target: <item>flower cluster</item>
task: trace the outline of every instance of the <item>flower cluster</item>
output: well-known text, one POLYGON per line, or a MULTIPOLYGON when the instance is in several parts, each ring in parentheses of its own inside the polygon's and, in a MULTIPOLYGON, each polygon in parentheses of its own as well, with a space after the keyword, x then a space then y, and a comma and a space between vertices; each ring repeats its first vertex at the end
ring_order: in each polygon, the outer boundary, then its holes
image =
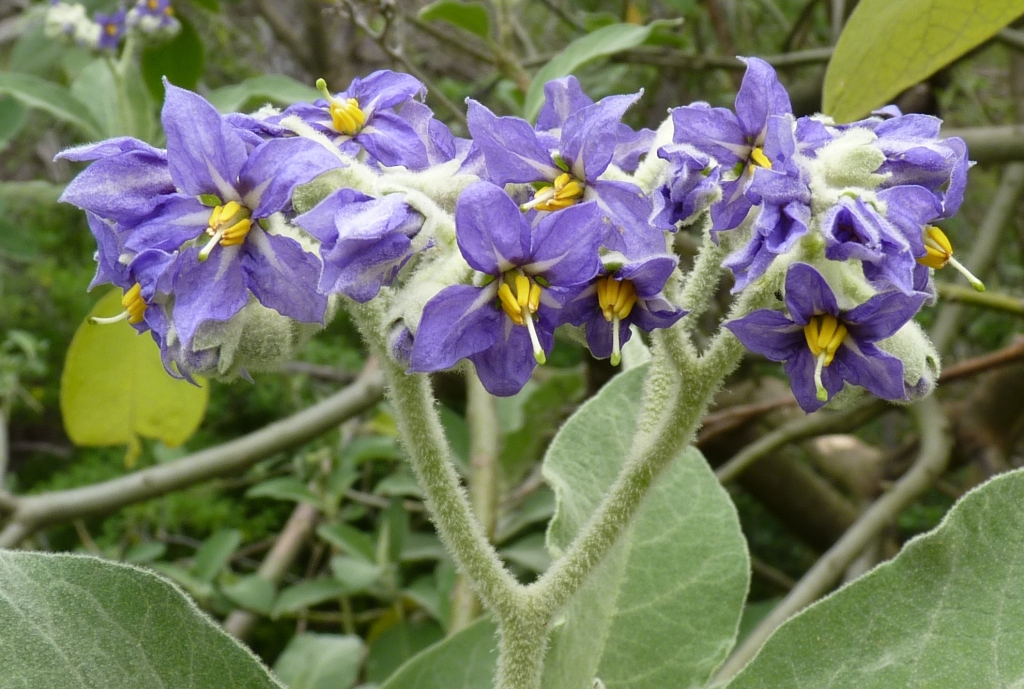
POLYGON ((153 41, 173 36, 180 30, 180 23, 175 16, 169 0, 140 0, 128 10, 121 8, 112 13, 96 13, 90 18, 85 7, 79 3, 71 4, 58 0, 51 0, 45 19, 45 33, 52 38, 59 38, 83 47, 108 53, 116 52, 129 31, 133 31, 153 41))
MULTIPOLYGON (((824 117, 795 118, 787 94, 766 62, 751 58, 733 111, 700 103, 675 109, 663 134, 630 128, 621 120, 641 93, 591 100, 572 76, 550 82, 535 126, 468 101, 469 139, 456 138, 423 102, 425 87, 411 76, 381 70, 336 93, 317 82, 324 99, 251 115, 222 115, 198 95, 168 85, 162 120, 168 138, 166 151, 127 137, 70 149, 60 156, 91 164, 67 189, 62 199, 84 209, 99 246, 96 283, 111 282, 124 290, 122 319, 152 333, 172 374, 242 375, 288 356, 300 339, 330 319, 339 296, 361 303, 387 293, 393 354, 413 372, 439 371, 469 360, 490 393, 515 394, 550 354, 559 328, 585 343, 594 356, 619 364, 624 344, 637 333, 673 327, 686 313, 672 234, 695 227, 726 249, 737 293, 781 294, 776 308, 743 311, 724 326, 750 349, 785 364, 799 402, 808 412, 823 405, 850 383, 895 401, 928 392, 935 378, 926 340, 910 319, 931 296, 930 270, 955 263, 948 239, 933 223, 955 213, 962 199, 969 164, 962 140, 938 138, 938 119, 886 109, 861 122, 841 126, 824 117)), ((131 25, 157 21, 137 6, 131 25)))

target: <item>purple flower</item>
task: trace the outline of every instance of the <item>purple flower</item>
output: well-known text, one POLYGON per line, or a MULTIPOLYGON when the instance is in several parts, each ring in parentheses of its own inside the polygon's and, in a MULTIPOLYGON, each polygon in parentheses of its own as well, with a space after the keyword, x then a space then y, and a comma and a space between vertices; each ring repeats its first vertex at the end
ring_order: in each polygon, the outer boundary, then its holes
POLYGON ((312 103, 298 103, 289 107, 278 117, 270 121, 275 124, 286 116, 297 116, 330 138, 344 152, 354 157, 362 150, 366 151, 370 158, 386 166, 404 166, 411 169, 422 169, 429 164, 427 148, 414 127, 396 110, 425 95, 425 86, 414 77, 386 70, 379 70, 364 78, 355 78, 347 90, 331 96, 323 79, 317 80, 317 87, 325 97, 312 103))
POLYGON ((821 231, 825 240, 825 258, 837 261, 858 260, 862 262, 865 276, 876 288, 883 289, 891 286, 908 295, 914 293, 914 272, 916 264, 909 240, 872 206, 859 197, 843 196, 825 215, 821 223, 821 231))
MULTIPOLYGON (((612 96, 568 114, 558 130, 536 131, 523 119, 512 117, 497 117, 482 104, 469 100, 468 127, 485 160, 487 178, 499 187, 509 183, 533 184, 539 187, 532 200, 521 207, 525 210, 557 211, 585 201, 596 201, 602 213, 609 221, 603 232, 603 244, 611 249, 623 251, 629 246, 643 245, 663 249, 663 235, 649 224, 651 203, 636 185, 627 182, 598 179, 613 161, 620 143, 619 132, 623 114, 639 97, 640 93, 628 96, 612 96)), ((546 114, 547 123, 556 123, 560 115, 546 114)))
POLYGON ((97 160, 68 187, 61 199, 79 206, 112 223, 123 253, 137 260, 145 251, 156 250, 173 260, 172 266, 161 266, 157 282, 170 281, 169 294, 173 296, 172 319, 177 339, 188 344, 203 322, 228 320, 242 309, 252 297, 285 316, 304 322, 322 322, 326 308, 326 298, 316 290, 321 264, 315 255, 305 251, 296 240, 264 230, 260 221, 288 208, 293 187, 341 164, 335 155, 313 140, 298 138, 268 141, 252 149, 223 117, 200 96, 167 84, 162 119, 169 147, 166 153, 130 139, 117 139, 86 148, 72 149, 62 157, 97 160))
POLYGON ((582 204, 539 218, 524 215, 507 194, 492 184, 481 182, 468 187, 459 198, 455 214, 457 239, 460 251, 470 266, 481 274, 474 285, 449 285, 427 302, 412 347, 410 372, 430 372, 449 368, 465 357, 472 361, 485 388, 494 395, 508 396, 517 393, 529 378, 536 364, 544 362, 553 345, 553 332, 561 322, 561 308, 575 289, 591 280, 601 268, 597 254, 600 216, 594 204, 582 204))
POLYGON ((673 139, 675 143, 688 144, 716 159, 725 170, 732 170, 731 177, 722 184, 723 199, 712 207, 713 227, 717 232, 734 228, 742 222, 751 206, 751 202, 744 193, 749 184, 755 168, 771 168, 776 162, 764 149, 769 119, 775 116, 792 114, 792 109, 788 95, 769 64, 757 58, 742 58, 748 66, 735 100, 735 113, 725 108, 713 108, 704 102, 674 109, 672 113, 675 129, 673 139))
POLYGON ((676 256, 661 254, 629 261, 613 270, 607 270, 586 288, 567 303, 562 316, 565 322, 585 326, 587 342, 592 354, 599 358, 611 358, 612 365, 619 365, 621 347, 631 336, 630 326, 635 325, 646 332, 671 326, 688 312, 668 302, 662 293, 664 286, 678 263, 676 256))
POLYGON ((925 300, 923 293, 908 296, 896 291, 880 293, 850 310, 840 310, 834 293, 822 275, 810 265, 798 263, 788 269, 785 286, 785 301, 789 316, 773 310, 762 309, 724 325, 749 349, 774 361, 783 362, 798 404, 808 413, 817 410, 842 389, 845 381, 865 388, 878 397, 893 400, 906 399, 902 362, 873 344, 893 335, 914 316, 925 300))
POLYGON ((127 25, 133 27, 137 27, 144 33, 150 34, 163 32, 170 33, 176 32, 180 26, 179 22, 174 16, 174 11, 169 0, 139 0, 127 14, 127 25))
POLYGON ((402 194, 391 194, 377 200, 352 189, 338 189, 310 211, 295 218, 295 223, 321 241, 320 254, 324 264, 318 287, 322 293, 341 293, 362 304, 375 296, 382 286, 390 285, 395 276, 411 255, 411 239, 420 231, 424 217, 406 205, 402 194))
MULTIPOLYGON (((544 87, 545 99, 538 116, 536 130, 557 136, 565 122, 574 114, 594 104, 594 100, 584 93, 576 77, 570 75, 562 78, 550 81, 544 87)), ((649 129, 634 130, 624 123, 619 123, 616 131, 617 143, 611 163, 628 172, 635 171, 642 155, 650 149, 656 133, 649 129)))
POLYGON ((807 233, 811 214, 811 196, 808 171, 795 160, 797 144, 794 138, 791 118, 787 116, 770 117, 762 146, 764 153, 774 161, 770 168, 758 168, 745 195, 760 207, 752 229, 751 239, 743 248, 728 257, 723 263, 733 271, 736 278, 734 292, 741 290, 764 273, 776 256, 787 253, 795 244, 798 239, 807 233))
POLYGON ((657 153, 659 157, 669 162, 667 183, 656 189, 652 195, 653 206, 652 213, 652 223, 658 227, 676 228, 676 223, 689 221, 697 214, 704 211, 718 192, 720 181, 721 169, 709 156, 682 145, 662 146, 657 153))
POLYGON ((121 39, 124 35, 126 30, 126 11, 122 8, 111 14, 98 13, 94 15, 94 19, 100 27, 100 33, 98 41, 97 48, 103 50, 116 51, 121 39))

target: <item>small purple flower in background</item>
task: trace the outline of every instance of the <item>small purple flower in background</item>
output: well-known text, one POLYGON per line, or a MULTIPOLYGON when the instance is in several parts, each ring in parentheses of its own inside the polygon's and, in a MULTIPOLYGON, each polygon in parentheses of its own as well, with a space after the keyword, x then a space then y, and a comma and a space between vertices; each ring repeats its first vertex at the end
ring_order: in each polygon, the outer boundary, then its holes
POLYGON ((776 257, 791 250, 798 239, 807 233, 811 216, 811 196, 808 171, 795 160, 797 146, 793 133, 792 120, 789 116, 769 117, 763 144, 764 153, 774 161, 771 167, 758 170, 745 193, 759 207, 759 212, 753 226, 751 239, 743 248, 728 257, 723 263, 735 273, 736 281, 733 291, 739 291, 761 276, 776 257))
POLYGON ((362 304, 377 295, 382 286, 390 285, 396 275, 411 255, 411 238, 418 234, 425 218, 405 203, 403 194, 391 194, 377 200, 352 189, 338 189, 310 211, 295 218, 295 223, 321 241, 320 253, 324 266, 319 282, 319 290, 325 294, 341 293, 362 304))
POLYGON ((688 312, 673 305, 663 296, 662 291, 678 262, 675 256, 662 254, 628 261, 623 265, 602 275, 566 304, 562 316, 565 322, 584 326, 589 349, 596 358, 610 358, 612 365, 619 365, 621 358, 621 348, 631 337, 630 325, 635 325, 646 332, 671 326, 688 312))
POLYGON ((797 263, 791 266, 786 276, 785 301, 790 316, 772 310, 764 309, 755 311, 742 318, 725 324, 745 347, 774 361, 783 362, 799 405, 808 413, 820 408, 843 388, 844 381, 863 387, 880 398, 895 400, 907 399, 902 361, 878 348, 874 343, 892 336, 915 315, 927 297, 923 294, 908 296, 896 291, 877 294, 864 303, 849 310, 840 310, 834 293, 820 273, 808 264, 797 263))
POLYGON ((161 34, 170 35, 176 33, 180 28, 180 24, 174 16, 174 11, 169 0, 139 0, 126 15, 126 22, 129 27, 136 28, 144 34, 161 34))
MULTIPOLYGON (((533 199, 521 206, 522 210, 557 211, 582 202, 595 201, 604 216, 610 220, 602 232, 603 245, 620 252, 637 245, 651 246, 651 250, 663 250, 664 237, 650 225, 651 202, 636 185, 628 182, 599 179, 613 161, 620 143, 619 135, 622 115, 640 97, 640 93, 629 96, 611 96, 568 114, 558 130, 536 131, 525 120, 514 117, 497 117, 482 104, 469 100, 468 127, 485 160, 488 180, 499 186, 511 183, 533 184, 538 187, 533 199)), ((558 122, 555 114, 548 116, 550 123, 558 122)))
POLYGON ((346 91, 333 95, 329 92, 323 78, 317 81, 317 89, 326 97, 313 103, 298 103, 289 107, 279 116, 270 121, 275 124, 285 117, 297 116, 331 139, 344 152, 354 157, 364 149, 371 159, 386 166, 404 166, 411 169, 422 169, 429 164, 426 146, 415 129, 396 109, 425 95, 425 87, 415 77, 381 69, 363 78, 355 78, 346 91))
POLYGON ((779 81, 773 68, 766 62, 757 58, 742 58, 748 66, 735 100, 735 114, 727 108, 712 108, 706 103, 699 103, 674 109, 672 115, 675 127, 673 141, 678 144, 688 144, 716 159, 723 168, 732 172, 722 185, 722 199, 712 207, 713 228, 718 231, 735 228, 743 221, 752 204, 744 193, 756 168, 771 169, 775 161, 764 149, 769 119, 774 116, 791 115, 792 111, 789 96, 779 81))
POLYGON ((430 372, 449 368, 465 357, 472 361, 485 388, 494 395, 512 396, 524 386, 538 362, 543 364, 553 345, 553 332, 561 322, 562 305, 600 270, 598 255, 600 216, 594 204, 583 204, 539 218, 524 215, 503 189, 482 181, 467 188, 459 198, 455 215, 458 246, 467 263, 483 276, 478 285, 455 285, 444 288, 426 304, 412 347, 410 372, 430 372))
POLYGON ((126 31, 126 11, 122 8, 111 14, 98 13, 94 15, 94 20, 100 25, 100 33, 97 47, 103 50, 116 51, 119 44, 126 31))

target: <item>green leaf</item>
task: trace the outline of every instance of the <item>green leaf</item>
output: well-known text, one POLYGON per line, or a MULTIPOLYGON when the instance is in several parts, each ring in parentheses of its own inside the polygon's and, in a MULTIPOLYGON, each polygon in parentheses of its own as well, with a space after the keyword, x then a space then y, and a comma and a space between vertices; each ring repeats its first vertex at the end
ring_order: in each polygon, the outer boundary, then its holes
POLYGON ((263 75, 245 80, 237 84, 217 89, 210 93, 208 100, 222 113, 237 112, 248 104, 254 104, 258 107, 268 101, 278 105, 290 105, 296 102, 304 101, 311 102, 323 96, 315 89, 284 75, 263 75))
POLYGON ((91 139, 101 138, 103 133, 87 107, 73 96, 69 90, 60 85, 32 75, 0 72, 0 93, 9 95, 28 107, 42 110, 59 120, 66 122, 77 128, 84 138, 91 139))
POLYGON ((499 519, 495 536, 495 542, 500 544, 511 538, 522 530, 534 524, 546 522, 553 516, 555 509, 555 498, 551 490, 543 486, 527 498, 518 508, 499 519))
POLYGON ((341 582, 353 593, 364 591, 375 584, 382 574, 382 568, 376 565, 371 564, 360 558, 344 556, 334 556, 329 563, 335 579, 341 582))
POLYGON ((162 103, 164 95, 163 76, 175 85, 190 90, 195 89, 202 74, 205 58, 204 47, 200 38, 193 26, 184 16, 177 16, 182 29, 171 39, 146 48, 142 53, 140 62, 142 75, 147 88, 154 99, 162 103))
MULTIPOLYGON (((596 676, 610 689, 701 686, 726 655, 735 638, 749 581, 749 561, 734 505, 696 448, 688 448, 666 469, 647 496, 632 523, 555 624, 542 685, 547 688, 588 687, 596 676)), ((561 555, 600 502, 617 475, 632 443, 646 366, 619 374, 571 417, 550 445, 544 464, 544 476, 555 492, 557 505, 548 533, 548 545, 554 556, 561 555)))
POLYGON ((347 524, 326 524, 319 527, 316 532, 319 537, 350 555, 356 556, 371 564, 376 564, 376 549, 373 541, 370 536, 347 524))
POLYGON ((194 598, 200 601, 207 601, 212 598, 214 591, 212 584, 197 577, 189 570, 168 562, 152 562, 150 568, 169 578, 183 588, 194 598))
POLYGON ((121 77, 123 96, 119 94, 113 63, 101 58, 93 61, 84 67, 70 86, 71 94, 79 101, 85 104, 106 137, 133 136, 145 140, 151 140, 155 136, 156 124, 154 103, 143 81, 140 71, 133 64, 121 77))
POLYGON ((310 491, 306 484, 294 477, 289 476, 271 479, 252 486, 246 492, 246 498, 265 497, 280 500, 305 502, 315 505, 321 504, 319 498, 310 491))
POLYGON ((526 97, 524 108, 524 117, 531 121, 536 119, 544 99, 544 87, 549 81, 566 76, 585 63, 639 46, 645 42, 653 30, 661 26, 671 26, 679 22, 672 20, 659 20, 643 26, 622 23, 606 26, 575 40, 540 69, 531 82, 526 97))
POLYGON ((272 582, 257 574, 252 574, 240 578, 233 582, 221 586, 221 592, 234 603, 244 608, 255 611, 264 615, 269 615, 272 611, 276 595, 276 587, 272 582))
POLYGON ((278 689, 282 687, 251 653, 212 622, 180 590, 153 573, 130 566, 83 556, 0 551, 0 620, 4 652, 0 654, 0 675, 4 686, 54 689, 168 687, 179 689, 278 689))
POLYGON ((191 572, 202 581, 212 582, 227 564, 231 556, 242 542, 242 532, 236 529, 223 529, 216 532, 206 539, 197 551, 191 572))
POLYGON ((272 617, 277 617, 285 613, 293 613, 348 594, 349 590, 345 584, 332 578, 318 578, 320 579, 307 580, 281 591, 272 612, 272 617))
POLYGON ((395 563, 400 562, 404 545, 405 539, 409 532, 409 513, 404 509, 401 500, 392 499, 390 505, 381 515, 377 538, 376 559, 378 563, 390 562, 395 563))
POLYGON ((881 689, 891 687, 927 687, 931 689, 1020 686, 1024 678, 1024 625, 1024 596, 1020 595, 1024 557, 1024 473, 1018 470, 995 478, 961 498, 934 531, 908 542, 898 556, 790 619, 775 632, 758 655, 729 685, 729 689, 756 687, 881 689))
MULTIPOLYGON (((371 643, 366 662, 366 681, 376 683, 380 683, 387 679, 407 660, 444 637, 444 631, 433 621, 408 621, 402 620, 382 633, 371 643)), ((452 685, 445 685, 446 689, 452 685)))
POLYGON ((536 533, 528 535, 517 541, 500 549, 499 553, 504 559, 528 570, 538 573, 544 572, 551 565, 551 557, 545 546, 543 534, 536 533))
POLYGON ((166 544, 155 541, 151 541, 138 544, 127 551, 124 555, 123 560, 132 564, 138 564, 149 563, 165 555, 167 550, 166 544))
POLYGON ((415 477, 409 470, 403 467, 396 472, 384 478, 375 485, 373 493, 379 495, 391 497, 410 497, 420 499, 424 499, 424 494, 415 477))
POLYGON ((823 111, 839 122, 851 121, 886 103, 903 90, 919 82, 988 39, 1024 12, 1024 3, 1020 0, 900 0, 863 0, 857 4, 840 37, 826 74, 823 95, 823 111))
POLYGON ((357 679, 363 650, 363 643, 359 637, 330 634, 302 633, 293 637, 274 665, 274 672, 292 689, 348 689, 354 685, 357 679))
POLYGON ((7 96, 0 96, 0 149, 3 149, 12 138, 17 135, 26 121, 27 115, 25 106, 14 98, 7 96))
MULTIPOLYGON (((149 333, 139 335, 126 321, 105 325, 94 325, 86 321, 78 329, 68 350, 61 380, 60 403, 65 429, 73 443, 80 446, 128 445, 130 450, 139 448, 139 436, 158 439, 172 448, 181 445, 196 431, 204 416, 209 394, 208 385, 198 387, 168 375, 161 362, 159 349, 149 333)), ((110 317, 122 312, 120 290, 112 290, 92 309, 91 316, 110 317)))
POLYGON ((209 11, 214 12, 220 12, 220 5, 219 0, 191 0, 194 4, 209 11))
POLYGON ((458 0, 438 0, 420 9, 419 14, 420 19, 427 21, 441 21, 446 22, 456 27, 486 39, 490 34, 490 21, 486 7, 480 2, 462 2, 458 0))
POLYGON ((468 627, 422 651, 404 664, 382 685, 379 689, 488 689, 492 688, 496 662, 496 625, 488 618, 482 618, 468 627))

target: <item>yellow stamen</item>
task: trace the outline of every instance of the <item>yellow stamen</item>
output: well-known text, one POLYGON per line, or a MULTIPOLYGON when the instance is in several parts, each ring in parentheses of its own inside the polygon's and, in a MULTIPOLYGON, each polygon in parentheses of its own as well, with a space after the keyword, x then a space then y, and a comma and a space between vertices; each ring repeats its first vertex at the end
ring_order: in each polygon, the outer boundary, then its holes
POLYGON ((524 325, 522 310, 508 283, 502 283, 498 291, 498 296, 504 311, 516 325, 524 325))
POLYGON ((90 317, 89 322, 93 324, 98 324, 105 325, 115 323, 126 319, 130 324, 135 324, 140 322, 144 319, 144 314, 148 305, 141 296, 141 284, 135 283, 132 287, 125 291, 121 301, 124 311, 112 317, 90 317))
POLYGON ((924 256, 917 258, 917 262, 933 269, 940 269, 948 265, 962 273, 975 290, 981 292, 985 291, 985 285, 954 257, 951 243, 943 231, 938 227, 927 225, 923 231, 923 239, 926 252, 924 256))
POLYGON ((210 215, 206 232, 211 238, 200 251, 198 257, 200 262, 205 261, 218 243, 223 247, 241 245, 252 228, 251 213, 248 208, 234 201, 230 201, 226 204, 215 206, 210 215))
POLYGON ((812 354, 816 359, 816 363, 814 376, 816 388, 816 396, 821 401, 828 400, 828 394, 822 383, 822 369, 832 363, 839 348, 845 340, 847 333, 847 327, 830 314, 815 315, 804 328, 805 339, 812 354))
POLYGON ((554 181, 552 185, 544 186, 535 193, 533 200, 519 207, 524 211, 534 208, 543 211, 556 211, 573 205, 584 195, 585 185, 567 173, 561 173, 554 181))
POLYGON ((607 276, 598 279, 597 285, 598 299, 598 304, 606 320, 610 322, 615 318, 623 320, 629 315, 637 300, 637 296, 632 282, 628 280, 618 280, 611 276, 607 276))
POLYGON ((755 147, 751 150, 750 157, 751 165, 756 165, 768 169, 772 169, 772 163, 763 152, 763 148, 759 147, 755 147))
POLYGON ((360 108, 358 100, 354 98, 348 98, 343 100, 332 95, 327 88, 325 80, 319 78, 316 82, 316 87, 328 102, 328 109, 331 116, 334 129, 340 133, 349 136, 354 136, 360 132, 365 125, 367 117, 364 111, 360 108))
POLYGON ((514 324, 527 327, 530 337, 534 356, 537 362, 543 365, 546 361, 546 357, 539 341, 534 324, 534 315, 539 309, 542 292, 542 286, 522 273, 507 274, 503 278, 498 290, 498 298, 502 308, 514 324))

